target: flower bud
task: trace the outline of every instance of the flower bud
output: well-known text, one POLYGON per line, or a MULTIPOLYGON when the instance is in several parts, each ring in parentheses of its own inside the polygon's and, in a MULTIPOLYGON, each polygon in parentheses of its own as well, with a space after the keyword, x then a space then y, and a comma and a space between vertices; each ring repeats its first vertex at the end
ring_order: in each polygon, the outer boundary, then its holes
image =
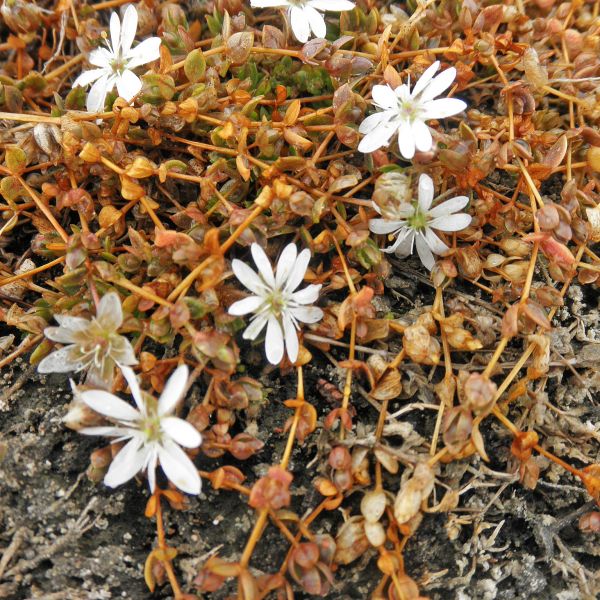
POLYGON ((111 445, 110 445, 94 450, 90 455, 90 463, 93 468, 98 469, 103 469, 109 466, 112 461, 113 455, 111 445))
POLYGON ((536 215, 539 225, 542 230, 551 231, 555 229, 560 224, 560 217, 559 212, 554 204, 547 204, 537 211, 536 215))
POLYGON ((587 533, 600 533, 600 512, 596 511, 592 511, 585 514, 580 518, 579 523, 579 528, 582 532, 587 533))
POLYGON ((150 161, 144 157, 136 157, 131 165, 128 166, 126 170, 129 177, 136 178, 144 178, 152 176, 155 172, 157 167, 150 161))
POLYGON ((564 33, 565 44, 569 54, 569 57, 572 59, 578 55, 583 50, 583 46, 584 42, 583 35, 578 31, 574 29, 567 29, 564 33))
POLYGON ((588 150, 586 156, 586 160, 589 167, 595 172, 600 172, 600 147, 596 146, 591 146, 588 150))
POLYGON ((361 502, 361 511, 367 522, 374 523, 379 521, 384 514, 387 501, 385 493, 381 489, 368 492, 365 494, 361 502))
POLYGON ((80 153, 79 156, 82 160, 88 163, 98 163, 101 159, 101 155, 100 151, 96 146, 89 142, 87 142, 80 153))
POLYGON ((454 407, 446 411, 443 422, 443 439, 447 449, 452 454, 458 454, 470 438, 473 424, 473 420, 470 410, 464 407, 454 407))
POLYGON ((7 26, 16 34, 25 34, 35 32, 39 27, 41 23, 41 10, 35 3, 22 0, 4 0, 0 9, 0 13, 7 26))
POLYGON ((527 243, 521 240, 513 238, 508 238, 501 241, 499 245, 502 250, 509 256, 529 257, 531 252, 531 246, 527 243))
POLYGON ((386 534, 384 528, 380 522, 370 522, 366 521, 364 525, 365 532, 367 539, 372 546, 377 547, 381 546, 385 543, 386 539, 386 534))
POLYGON ((472 373, 467 379, 464 384, 463 389, 464 396, 462 404, 467 408, 478 414, 487 412, 492 408, 497 390, 496 384, 487 377, 481 374, 476 373, 472 373))
POLYGON ((336 470, 346 470, 350 468, 352 463, 351 457, 349 451, 344 446, 338 446, 333 448, 329 456, 329 460, 328 461, 331 467, 336 470))

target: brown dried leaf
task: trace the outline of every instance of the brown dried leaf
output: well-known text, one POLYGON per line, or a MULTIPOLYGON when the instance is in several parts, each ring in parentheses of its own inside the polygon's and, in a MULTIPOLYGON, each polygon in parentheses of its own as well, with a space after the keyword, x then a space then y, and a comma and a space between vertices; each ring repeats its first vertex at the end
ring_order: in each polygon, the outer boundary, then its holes
POLYGON ((253 32, 248 31, 236 32, 228 38, 226 44, 226 51, 227 57, 231 60, 233 65, 242 65, 247 61, 254 43, 254 36, 253 32))

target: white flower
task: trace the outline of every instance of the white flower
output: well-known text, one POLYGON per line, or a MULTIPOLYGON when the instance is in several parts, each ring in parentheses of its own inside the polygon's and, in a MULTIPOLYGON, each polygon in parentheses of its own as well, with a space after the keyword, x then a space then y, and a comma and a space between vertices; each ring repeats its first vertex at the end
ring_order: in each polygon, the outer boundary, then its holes
POLYGON ((190 423, 171 415, 183 394, 188 379, 188 369, 185 364, 176 369, 167 382, 158 401, 147 395, 143 396, 134 372, 128 367, 122 369, 138 409, 111 393, 99 390, 89 390, 81 393, 81 398, 91 409, 118 423, 113 426, 89 427, 80 429, 80 433, 118 438, 112 443, 129 440, 113 459, 103 482, 110 487, 116 487, 131 479, 140 471, 146 469, 150 490, 154 493, 156 482, 156 469, 158 462, 169 480, 184 492, 191 494, 200 494, 201 481, 197 470, 189 457, 180 447, 195 448, 201 444, 202 436, 190 423))
POLYGON ((324 12, 328 11, 335 12, 339 12, 351 10, 355 7, 354 2, 347 0, 251 0, 251 7, 266 8, 270 7, 279 8, 288 8, 288 17, 294 35, 299 42, 303 43, 307 42, 312 32, 316 38, 324 38, 326 34, 326 26, 324 18, 320 11, 324 12))
POLYGON ((38 372, 42 373, 78 371, 87 369, 86 384, 110 388, 113 380, 115 365, 120 367, 137 364, 134 350, 127 338, 117 333, 123 322, 123 314, 118 293, 111 292, 102 297, 98 305, 96 317, 89 320, 84 318, 65 315, 54 315, 60 327, 47 327, 43 332, 50 340, 67 345, 44 358, 38 365, 38 372))
POLYGON ((394 252, 398 257, 403 258, 413 253, 413 247, 416 239, 417 251, 422 263, 427 269, 431 270, 435 263, 433 254, 442 254, 451 249, 432 231, 435 229, 446 232, 456 232, 465 228, 471 223, 471 216, 465 213, 456 213, 467 205, 469 201, 468 197, 462 196, 454 197, 431 208, 434 195, 434 188, 432 178, 423 173, 419 178, 418 191, 418 202, 409 203, 404 202, 392 208, 386 208, 385 213, 373 202, 373 206, 378 213, 382 214, 383 218, 369 220, 369 229, 376 234, 392 234, 397 237, 393 245, 382 250, 388 253, 394 252))
POLYGON ((424 72, 410 92, 410 83, 400 85, 394 90, 388 85, 375 85, 372 90, 372 97, 375 105, 382 110, 367 117, 361 124, 359 128, 360 133, 366 134, 358 146, 359 151, 368 153, 389 145, 391 138, 397 133, 400 152, 404 158, 411 159, 415 153, 415 148, 421 152, 429 151, 433 144, 432 135, 425 121, 431 119, 440 119, 454 115, 464 110, 467 105, 461 100, 453 98, 435 99, 452 84, 456 76, 456 69, 452 67, 443 71, 435 77, 441 63, 437 60, 424 72))
POLYGON ((122 24, 117 14, 113 12, 110 19, 110 32, 111 42, 106 42, 107 48, 97 48, 91 52, 88 59, 90 63, 98 68, 83 72, 74 82, 74 86, 86 86, 94 81, 88 95, 86 105, 89 112, 103 112, 107 93, 116 85, 119 95, 127 101, 131 100, 141 91, 142 83, 138 76, 133 73, 132 69, 153 61, 159 58, 159 48, 161 41, 159 37, 152 37, 145 40, 132 49, 131 46, 136 34, 138 19, 138 14, 135 6, 131 5, 126 9, 122 24))
POLYGON ((257 243, 251 245, 252 256, 258 269, 258 274, 242 261, 235 258, 232 262, 232 269, 239 281, 254 294, 229 306, 229 313, 235 315, 256 314, 242 336, 246 339, 254 340, 266 325, 265 347, 267 358, 271 364, 277 364, 283 359, 284 345, 291 363, 298 359, 299 344, 297 335, 298 323, 315 323, 323 317, 323 312, 319 307, 309 306, 317 300, 321 285, 312 284, 299 291, 295 291, 302 281, 306 272, 311 255, 307 248, 298 254, 295 243, 290 243, 285 247, 278 261, 275 275, 266 253, 257 243))

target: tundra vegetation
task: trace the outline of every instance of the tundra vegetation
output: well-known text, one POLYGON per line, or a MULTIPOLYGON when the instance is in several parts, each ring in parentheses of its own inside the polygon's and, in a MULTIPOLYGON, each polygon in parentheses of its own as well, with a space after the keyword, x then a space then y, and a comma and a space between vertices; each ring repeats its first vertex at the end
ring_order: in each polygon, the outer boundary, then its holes
MULTIPOLYGON (((157 529, 142 572, 149 592, 161 589, 178 600, 202 597, 262 598, 341 597, 344 578, 370 564, 366 597, 395 600, 450 596, 450 578, 462 576, 467 590, 479 564, 501 564, 502 499, 515 492, 533 503, 540 486, 576 495, 574 511, 557 504, 554 523, 536 523, 538 543, 545 545, 537 568, 560 576, 582 599, 600 593, 598 562, 581 561, 560 541, 560 528, 571 523, 582 553, 600 532, 600 479, 597 354, 600 332, 582 313, 596 310, 600 267, 600 103, 600 3, 596 0, 407 0, 204 0, 79 3, 67 0, 3 0, 0 12, 0 274, 1 366, 6 369, 22 356, 40 373, 39 386, 72 377, 63 422, 76 445, 96 436, 86 476, 99 487, 144 486, 147 504, 139 508, 157 529), (185 539, 169 537, 169 519, 191 517, 200 505, 217 515, 224 496, 252 513, 251 527, 228 530, 238 546, 224 554, 217 543, 183 571, 180 564, 185 539), (419 561, 414 540, 443 549, 462 538, 473 562, 434 572, 419 561), (275 563, 259 551, 266 542, 280 550, 275 563)), ((0 579, 17 549, 11 545, 0 562, 0 579)))

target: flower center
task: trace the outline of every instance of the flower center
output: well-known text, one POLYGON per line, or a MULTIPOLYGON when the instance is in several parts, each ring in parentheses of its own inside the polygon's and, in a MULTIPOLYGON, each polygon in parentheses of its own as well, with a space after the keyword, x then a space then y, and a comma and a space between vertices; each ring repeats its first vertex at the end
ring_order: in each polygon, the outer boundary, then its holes
POLYGON ((271 312, 277 317, 280 317, 282 313, 285 309, 287 305, 286 299, 283 294, 281 290, 273 290, 269 296, 268 296, 267 300, 271 308, 271 312))
POLYGON ((408 100, 399 101, 399 111, 403 118, 412 122, 420 117, 421 109, 418 103, 413 99, 408 100))
POLYGON ((421 209, 417 202, 413 203, 414 211, 412 215, 407 218, 407 223, 409 227, 417 231, 424 231, 427 227, 428 216, 426 212, 421 209))
POLYGON ((126 66, 126 62, 120 55, 119 57, 114 59, 110 63, 112 70, 116 73, 121 73, 125 70, 126 66))
POLYGON ((141 423, 140 430, 144 435, 147 442, 160 442, 163 436, 160 423, 160 419, 157 414, 150 415, 141 423))

